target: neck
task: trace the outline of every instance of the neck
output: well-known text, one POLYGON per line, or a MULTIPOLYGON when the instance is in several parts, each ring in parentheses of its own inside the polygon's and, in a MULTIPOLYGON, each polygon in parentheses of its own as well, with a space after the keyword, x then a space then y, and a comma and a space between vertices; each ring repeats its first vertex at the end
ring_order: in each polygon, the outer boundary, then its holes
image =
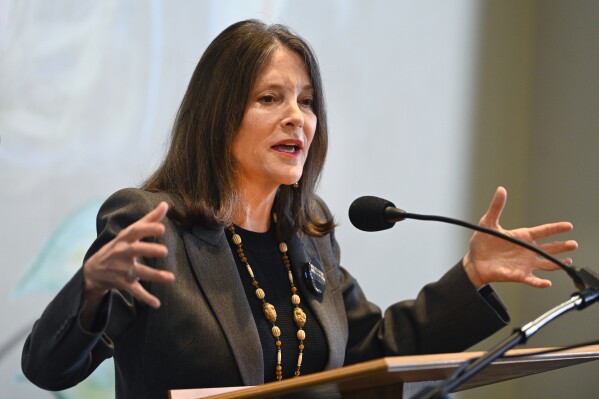
POLYGON ((243 187, 240 191, 241 201, 241 205, 235 215, 233 222, 238 226, 246 230, 257 232, 265 232, 269 230, 271 219, 272 208, 277 191, 276 189, 268 191, 253 189, 250 187, 243 187))

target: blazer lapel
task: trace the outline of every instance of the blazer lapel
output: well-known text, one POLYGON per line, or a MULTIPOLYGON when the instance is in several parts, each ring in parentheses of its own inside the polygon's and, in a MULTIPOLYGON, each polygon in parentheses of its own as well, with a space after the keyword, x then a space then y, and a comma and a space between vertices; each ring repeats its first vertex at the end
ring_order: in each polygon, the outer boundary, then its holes
POLYGON ((310 259, 317 258, 323 266, 324 264, 315 243, 314 238, 304 235, 302 240, 295 234, 289 242, 289 254, 296 278, 299 278, 300 295, 306 299, 324 331, 328 346, 329 352, 329 359, 325 369, 339 368, 343 365, 345 354, 345 344, 347 341, 347 327, 343 328, 344 325, 347 326, 347 322, 344 317, 344 311, 343 304, 335 301, 335 297, 332 293, 331 284, 327 284, 323 296, 316 295, 308 285, 306 281, 303 277, 304 268, 310 259))
POLYGON ((234 259, 223 229, 208 229, 195 225, 191 233, 184 233, 184 240, 187 252, 194 272, 205 296, 218 320, 230 345, 245 385, 258 385, 264 383, 264 367, 262 350, 258 333, 250 308, 247 302, 234 259))

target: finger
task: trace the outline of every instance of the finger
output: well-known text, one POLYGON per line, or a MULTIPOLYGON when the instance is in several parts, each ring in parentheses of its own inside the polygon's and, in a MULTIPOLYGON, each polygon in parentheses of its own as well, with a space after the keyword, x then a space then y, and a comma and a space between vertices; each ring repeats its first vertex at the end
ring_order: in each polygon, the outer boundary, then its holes
POLYGON ((573 259, 569 257, 565 258, 564 258, 560 261, 563 261, 561 262, 569 266, 572 266, 573 264, 573 259))
POLYGON ((158 270, 154 268, 138 263, 135 265, 136 275, 143 281, 155 282, 160 283, 173 283, 175 279, 174 273, 168 271, 162 270, 158 270))
POLYGON ((149 222, 160 222, 166 215, 168 211, 169 205, 165 201, 161 201, 155 208, 140 219, 140 221, 149 222))
POLYGON ((165 232, 165 227, 162 223, 158 222, 146 223, 140 220, 121 231, 117 237, 121 239, 130 243, 140 240, 147 237, 157 237, 162 236, 165 232))
POLYGON ((481 220, 481 224, 489 226, 495 227, 499 225, 499 220, 502 212, 506 204, 507 198, 507 193, 504 187, 498 187, 492 199, 489 207, 486 213, 481 220))
POLYGON ((151 242, 137 241, 131 243, 124 241, 116 241, 111 247, 109 252, 107 252, 106 258, 112 262, 124 262, 127 268, 133 263, 137 257, 158 257, 163 258, 168 255, 168 248, 163 244, 151 242))
POLYGON ((150 306, 155 309, 159 308, 161 304, 158 298, 147 291, 145 289, 140 283, 139 281, 132 281, 127 289, 128 293, 129 292, 136 298, 142 302, 150 306))
POLYGON ((542 279, 538 277, 531 274, 531 275, 527 276, 522 282, 533 287, 538 288, 546 288, 551 287, 552 284, 550 280, 546 279, 542 279))
POLYGON ((534 263, 534 268, 538 270, 551 271, 559 270, 562 268, 561 267, 554 263, 545 259, 539 259, 534 263))
POLYGON ((166 202, 162 201, 152 210, 127 228, 122 231, 119 235, 126 240, 130 242, 149 236, 161 236, 164 232, 164 228, 161 222, 168 212, 168 205, 166 202))
POLYGON ((534 240, 548 237, 554 235, 568 232, 573 229, 573 225, 569 222, 559 222, 555 223, 551 223, 533 227, 529 229, 530 237, 534 240))
POLYGON ((538 245, 538 248, 550 254, 555 254, 572 251, 578 249, 578 243, 574 240, 570 240, 566 241, 560 241, 548 243, 545 243, 538 245))
POLYGON ((165 258, 168 254, 168 248, 163 244, 148 242, 141 241, 137 241, 129 245, 128 256, 142 258, 140 257, 157 258, 165 258))

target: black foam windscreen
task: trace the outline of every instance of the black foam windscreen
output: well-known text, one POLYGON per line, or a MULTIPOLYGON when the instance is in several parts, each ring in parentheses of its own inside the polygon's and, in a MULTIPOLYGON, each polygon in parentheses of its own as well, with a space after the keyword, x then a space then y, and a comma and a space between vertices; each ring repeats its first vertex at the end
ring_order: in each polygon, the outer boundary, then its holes
POLYGON ((349 218, 352 224, 357 228, 364 231, 379 231, 388 229, 394 226, 395 222, 389 222, 385 214, 385 210, 389 207, 395 208, 395 205, 390 201, 374 196, 365 196, 358 198, 350 205, 349 212, 349 218))

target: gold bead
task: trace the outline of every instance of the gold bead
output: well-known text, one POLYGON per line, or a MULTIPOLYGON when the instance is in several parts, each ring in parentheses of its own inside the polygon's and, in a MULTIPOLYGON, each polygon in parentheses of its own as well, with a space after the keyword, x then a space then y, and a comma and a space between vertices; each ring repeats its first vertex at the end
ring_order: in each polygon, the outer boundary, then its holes
POLYGON ((304 349, 304 345, 302 344, 301 344, 298 346, 299 350, 303 350, 304 349))
POLYGON ((299 305, 300 303, 300 297, 296 294, 292 295, 292 296, 291 300, 294 305, 299 305))
POLYGON ((267 320, 268 320, 273 323, 276 321, 277 316, 276 311, 273 305, 267 302, 266 301, 263 305, 263 312, 267 320))
POLYGON ((257 288, 255 292, 258 299, 263 299, 265 298, 265 294, 263 290, 261 288, 257 288))
POLYGON ((298 340, 303 341, 305 340, 306 335, 304 330, 300 329, 299 331, 298 329, 297 336, 298 340))
POLYGON ((271 330, 272 333, 274 337, 278 338, 281 334, 280 328, 276 326, 273 326, 271 330))
POLYGON ((306 315, 302 309, 298 307, 294 309, 294 320, 297 326, 301 328, 303 327, 306 321, 306 315))
POLYGON ((238 234, 234 234, 232 238, 233 243, 236 245, 240 245, 242 242, 241 238, 238 234))
POLYGON ((287 244, 285 242, 281 242, 279 245, 279 248, 280 252, 284 253, 287 252, 288 248, 287 250, 287 244))

